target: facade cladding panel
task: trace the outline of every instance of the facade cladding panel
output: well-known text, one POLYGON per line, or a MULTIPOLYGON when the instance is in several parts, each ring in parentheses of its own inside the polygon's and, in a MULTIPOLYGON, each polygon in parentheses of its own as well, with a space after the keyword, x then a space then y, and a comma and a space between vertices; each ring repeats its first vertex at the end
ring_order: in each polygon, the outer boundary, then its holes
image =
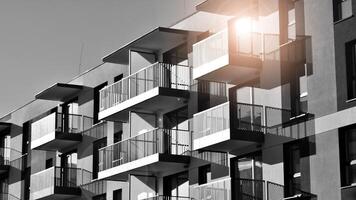
MULTIPOLYGON (((171 26, 153 29, 103 58, 103 63, 85 72, 66 83, 58 83, 36 95, 36 100, 0 118, 0 199, 67 199, 194 200, 276 200, 287 199, 352 200, 356 199, 356 82, 356 22, 353 16, 356 11, 356 0, 205 0, 186 9, 191 13, 171 26)), ((160 17, 165 18, 165 12, 161 12, 160 17)))

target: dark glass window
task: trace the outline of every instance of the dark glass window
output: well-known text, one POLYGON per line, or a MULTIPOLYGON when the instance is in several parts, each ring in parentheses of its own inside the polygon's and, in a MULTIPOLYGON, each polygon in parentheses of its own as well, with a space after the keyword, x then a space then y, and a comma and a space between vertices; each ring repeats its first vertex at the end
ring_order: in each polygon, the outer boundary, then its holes
POLYGON ((285 160, 284 164, 285 168, 285 190, 286 196, 292 196, 297 194, 300 193, 301 185, 301 175, 302 177, 300 160, 301 156, 301 144, 297 143, 292 143, 290 144, 286 144, 284 152, 285 160))
POLYGON ((46 162, 46 169, 51 168, 53 165, 53 159, 51 158, 49 159, 47 159, 46 162))
POLYGON ((208 183, 211 179, 211 166, 209 165, 204 165, 206 166, 199 167, 198 172, 198 176, 199 176, 198 180, 199 184, 203 184, 208 183))
POLYGON ((99 166, 99 149, 105 147, 107 144, 107 139, 105 136, 104 138, 97 140, 93 142, 93 175, 93 179, 94 179, 98 178, 99 166))
POLYGON ((113 191, 113 200, 122 200, 122 189, 118 189, 118 190, 113 191))
POLYGON ((114 82, 118 82, 119 81, 123 78, 123 74, 121 74, 115 77, 114 78, 114 82))
POLYGON ((94 88, 94 92, 93 105, 94 106, 93 109, 93 124, 95 124, 99 122, 98 115, 98 114, 100 110, 100 90, 106 86, 107 84, 107 82, 106 82, 104 83, 103 83, 94 88))
POLYGON ((340 160, 341 178, 341 182, 342 186, 348 186, 356 183, 356 126, 353 126, 342 129, 341 130, 339 134, 340 148, 340 160))
POLYGON ((346 50, 345 48, 346 54, 346 58, 347 76, 347 85, 348 95, 348 99, 351 99, 356 98, 356 40, 354 40, 354 41, 346 43, 346 50))

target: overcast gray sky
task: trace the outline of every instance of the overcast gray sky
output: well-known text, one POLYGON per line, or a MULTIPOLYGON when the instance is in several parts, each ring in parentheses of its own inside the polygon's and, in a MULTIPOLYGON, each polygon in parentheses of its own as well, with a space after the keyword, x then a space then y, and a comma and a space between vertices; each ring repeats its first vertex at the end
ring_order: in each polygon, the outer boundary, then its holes
POLYGON ((124 44, 157 26, 167 26, 191 13, 194 9, 194 5, 202 0, 0 0, 0 116, 4 115, 18 107, 34 99, 36 93, 57 82, 67 82, 79 73, 80 53, 83 45, 82 63, 81 72, 100 63, 101 58, 124 44))

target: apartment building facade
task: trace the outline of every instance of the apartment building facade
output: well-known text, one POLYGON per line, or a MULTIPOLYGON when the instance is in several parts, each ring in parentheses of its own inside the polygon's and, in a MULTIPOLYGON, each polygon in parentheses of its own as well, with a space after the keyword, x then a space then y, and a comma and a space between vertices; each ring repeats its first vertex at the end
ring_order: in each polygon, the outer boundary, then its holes
POLYGON ((189 200, 270 200, 293 199, 347 200, 356 199, 356 110, 355 106, 356 32, 355 26, 356 0, 206 0, 196 5, 196 11, 169 27, 158 27, 130 42, 103 58, 103 63, 85 72, 66 83, 56 83, 35 95, 35 100, 1 118, 0 123, 0 170, 1 198, 6 199, 72 199, 189 200))

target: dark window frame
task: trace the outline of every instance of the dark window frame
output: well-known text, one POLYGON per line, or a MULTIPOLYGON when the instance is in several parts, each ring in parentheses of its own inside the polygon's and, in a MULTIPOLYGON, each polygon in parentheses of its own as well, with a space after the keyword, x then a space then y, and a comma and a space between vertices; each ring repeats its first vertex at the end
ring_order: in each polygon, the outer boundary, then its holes
POLYGON ((352 40, 354 41, 347 42, 345 45, 346 66, 346 70, 347 76, 346 74, 347 80, 347 97, 348 99, 352 99, 356 98, 356 40, 352 40))
MULTIPOLYGON (((355 182, 356 178, 356 172, 354 175, 351 166, 351 161, 353 161, 356 159, 352 159, 350 153, 350 144, 352 143, 353 139, 351 135, 356 133, 356 125, 351 125, 353 126, 348 126, 340 129, 339 132, 339 143, 340 163, 340 173, 341 185, 342 187, 347 186, 349 186, 355 182)), ((354 143, 356 140, 355 138, 354 143)))

